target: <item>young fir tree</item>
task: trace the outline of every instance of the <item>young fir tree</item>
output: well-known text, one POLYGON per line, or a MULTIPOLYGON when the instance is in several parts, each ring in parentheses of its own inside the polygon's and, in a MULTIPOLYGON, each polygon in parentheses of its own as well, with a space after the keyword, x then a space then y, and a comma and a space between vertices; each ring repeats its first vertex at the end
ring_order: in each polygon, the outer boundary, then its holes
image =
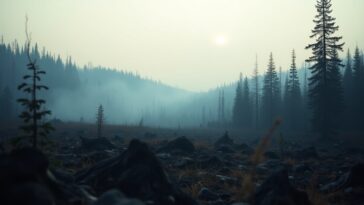
POLYGON ((334 35, 339 27, 335 25, 335 19, 331 15, 332 11, 331 6, 331 0, 317 0, 316 8, 317 14, 314 20, 315 26, 310 37, 315 39, 315 43, 307 45, 306 49, 312 49, 312 56, 306 61, 313 63, 310 68, 312 76, 309 79, 309 89, 310 107, 312 110, 312 124, 314 131, 319 132, 324 139, 334 134, 338 124, 339 115, 342 109, 341 94, 341 81, 337 79, 337 68, 339 70, 340 60, 337 56, 337 51, 342 51, 343 43, 339 43, 342 38, 334 35))
POLYGON ((240 74, 239 80, 237 83, 236 93, 235 96, 233 110, 233 122, 234 126, 238 127, 242 127, 243 123, 243 102, 243 97, 242 78, 242 74, 240 74))
POLYGON ((105 118, 104 120, 104 110, 102 105, 99 105, 98 109, 97 110, 96 122, 97 128, 97 136, 98 138, 102 137, 102 134, 104 122, 105 118))
POLYGON ((296 57, 294 49, 292 52, 292 61, 291 66, 289 71, 289 75, 287 89, 287 104, 286 108, 288 112, 287 118, 288 128, 292 130, 296 130, 299 129, 300 122, 301 118, 300 113, 301 109, 301 101, 302 103, 300 85, 298 75, 296 64, 296 57))
POLYGON ((28 61, 27 68, 30 73, 23 77, 24 82, 18 86, 18 89, 22 91, 26 94, 30 94, 30 98, 21 98, 17 101, 23 106, 25 110, 21 113, 19 117, 23 119, 24 125, 20 127, 24 132, 28 134, 31 139, 33 148, 38 148, 38 138, 41 137, 45 138, 53 128, 49 122, 44 122, 44 118, 52 112, 43 108, 46 102, 46 101, 38 97, 38 91, 43 89, 48 90, 47 86, 40 84, 41 76, 46 74, 46 72, 40 69, 36 63, 36 60, 31 58, 30 50, 31 40, 27 27, 27 17, 26 19, 26 42, 25 49, 28 61))
POLYGON ((251 128, 252 122, 252 111, 251 106, 250 93, 248 81, 247 77, 245 77, 243 85, 243 91, 242 108, 242 115, 243 113, 242 123, 243 127, 247 128, 251 128))
POLYGON ((264 78, 263 92, 262 101, 262 115, 264 123, 264 125, 268 126, 272 124, 275 118, 278 117, 279 108, 280 96, 280 88, 279 79, 276 72, 273 58, 273 54, 271 53, 270 55, 268 67, 267 71, 264 78))

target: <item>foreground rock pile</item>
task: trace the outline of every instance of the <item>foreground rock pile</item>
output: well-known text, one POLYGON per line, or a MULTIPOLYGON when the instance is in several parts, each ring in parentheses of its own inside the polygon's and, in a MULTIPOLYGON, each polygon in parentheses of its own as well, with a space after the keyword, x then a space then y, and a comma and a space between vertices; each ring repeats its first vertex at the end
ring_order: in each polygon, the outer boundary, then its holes
POLYGON ((357 152, 353 153, 343 149, 340 153, 310 146, 306 148, 298 146, 288 150, 283 155, 275 149, 267 150, 264 154, 265 160, 258 164, 252 164, 250 157, 254 152, 254 147, 244 143, 235 143, 227 133, 213 143, 196 147, 192 141, 186 137, 179 137, 173 140, 150 144, 136 140, 131 140, 127 147, 116 145, 106 138, 100 139, 81 139, 79 146, 73 149, 65 148, 63 153, 57 153, 55 159, 61 162, 63 166, 51 166, 46 156, 39 151, 27 148, 0 155, 0 204, 8 205, 12 204, 69 205, 193 205, 197 204, 216 205, 254 205, 299 205, 314 204, 324 201, 328 204, 361 204, 364 199, 364 164, 362 163, 363 153, 357 152), (85 156, 92 160, 85 165, 81 163, 85 156), (344 153, 346 158, 341 159, 336 156, 344 153), (69 161, 75 161, 72 166, 69 161))

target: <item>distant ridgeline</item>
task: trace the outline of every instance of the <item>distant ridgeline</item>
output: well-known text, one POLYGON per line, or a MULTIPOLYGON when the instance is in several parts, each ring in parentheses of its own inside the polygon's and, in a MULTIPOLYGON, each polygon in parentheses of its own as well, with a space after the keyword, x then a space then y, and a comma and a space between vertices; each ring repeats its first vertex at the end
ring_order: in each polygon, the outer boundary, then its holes
MULTIPOLYGON (((70 57, 64 62, 61 58, 51 54, 44 49, 40 53, 37 43, 31 50, 32 57, 37 60, 37 64, 47 72, 46 76, 41 80, 50 88, 50 92, 45 92, 45 96, 41 96, 46 99, 48 108, 52 110, 52 118, 56 118, 64 120, 79 121, 81 118, 87 122, 95 122, 96 108, 102 103, 105 108, 105 115, 107 123, 124 123, 131 124, 138 123, 142 118, 144 123, 150 123, 154 125, 162 125, 162 121, 169 122, 167 126, 174 126, 184 123, 180 120, 176 120, 170 121, 169 117, 175 118, 174 114, 181 114, 183 107, 179 107, 180 101, 186 101, 182 104, 188 104, 188 100, 193 94, 184 90, 172 87, 153 80, 142 78, 137 74, 103 67, 77 67, 75 63, 70 57)), ((0 43, 0 77, 1 103, 6 105, 9 109, 1 109, 1 120, 5 121, 10 119, 15 120, 20 109, 15 100, 23 94, 17 91, 17 87, 20 83, 24 74, 25 74, 27 61, 23 46, 19 46, 16 41, 10 44, 0 43)))
MULTIPOLYGON (((149 79, 143 78, 136 74, 103 67, 84 66, 83 68, 77 67, 75 63, 70 57, 64 62, 61 58, 51 54, 44 49, 40 53, 37 43, 32 49, 32 55, 40 67, 47 72, 42 81, 51 89, 40 97, 47 99, 47 109, 52 110, 52 117, 66 121, 76 121, 95 122, 97 107, 102 104, 104 109, 106 123, 136 125, 142 121, 143 125, 167 127, 192 126, 228 126, 233 124, 233 109, 236 96, 237 81, 205 92, 196 93, 169 86, 149 79)), ((17 87, 20 83, 25 72, 27 62, 24 48, 16 43, 6 44, 0 41, 0 121, 17 120, 20 108, 16 101, 23 94, 17 91, 17 87)), ((249 94, 248 104, 252 107, 249 110, 251 115, 249 127, 253 129, 263 126, 260 121, 267 113, 261 112, 261 104, 256 108, 255 103, 256 91, 258 91, 258 98, 260 102, 263 94, 264 76, 267 67, 264 63, 259 70, 261 75, 258 76, 258 89, 255 88, 254 78, 247 78, 247 90, 249 94), (254 112, 259 116, 257 121, 254 112), (255 112, 257 108, 260 112, 255 112)), ((299 68, 297 71, 303 102, 307 93, 307 80, 310 72, 305 68, 299 68)), ((279 109, 284 109, 285 85, 287 80, 288 72, 277 71, 280 87, 279 91, 281 97, 279 109)), ((300 112, 308 112, 304 105, 300 112)), ((300 117, 308 122, 308 116, 300 117)), ((281 110, 282 116, 285 111, 281 110)), ((305 125, 306 122, 299 122, 305 125)))

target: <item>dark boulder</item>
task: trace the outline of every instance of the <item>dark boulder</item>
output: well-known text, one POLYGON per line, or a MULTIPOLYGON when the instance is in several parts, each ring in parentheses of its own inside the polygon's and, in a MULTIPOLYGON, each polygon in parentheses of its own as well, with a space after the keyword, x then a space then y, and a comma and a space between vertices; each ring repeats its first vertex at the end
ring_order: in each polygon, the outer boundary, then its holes
POLYGON ((76 174, 76 181, 87 184, 93 187, 97 193, 102 193, 110 189, 118 189, 124 193, 127 197, 136 198, 146 201, 151 201, 155 204, 166 205, 182 205, 196 204, 196 202, 187 196, 178 189, 173 186, 168 179, 160 162, 146 144, 137 140, 132 140, 129 145, 128 149, 120 155, 116 157, 102 161, 90 168, 76 174))
POLYGON ((173 162, 173 166, 179 168, 184 168, 195 165, 194 160, 191 158, 187 157, 183 157, 173 162))
POLYGON ((220 157, 216 156, 210 156, 209 158, 203 159, 196 164, 200 165, 198 166, 204 169, 217 169, 225 166, 225 164, 223 160, 220 157))
POLYGON ((249 155, 253 154, 254 150, 253 148, 248 145, 244 143, 238 145, 237 146, 236 144, 235 149, 237 149, 237 151, 247 155, 249 155))
POLYGON ((94 205, 145 205, 143 202, 137 199, 130 199, 125 197, 120 191, 116 190, 109 190, 101 195, 94 205))
POLYGON ((234 141, 230 138, 228 132, 226 131, 222 137, 218 138, 216 142, 214 144, 215 149, 216 149, 223 145, 227 145, 232 146, 234 145, 234 141))
POLYGON ((55 200, 52 195, 51 191, 45 186, 38 183, 24 183, 16 186, 11 187, 11 189, 7 191, 8 195, 1 199, 2 203, 0 204, 11 204, 16 205, 20 204, 25 205, 52 205, 56 203, 55 200))
POLYGON ((262 185, 258 187, 254 196, 253 200, 254 204, 261 205, 309 205, 310 203, 307 194, 303 192, 296 190, 290 183, 288 177, 288 173, 286 169, 281 169, 273 174, 264 181, 262 185))
POLYGON ((360 163, 355 165, 354 165, 351 169, 340 177, 335 181, 325 185, 320 188, 320 191, 323 192, 327 193, 328 192, 332 192, 351 187, 364 187, 364 163, 360 163))
POLYGON ((235 153, 235 151, 231 146, 227 145, 221 145, 215 150, 222 153, 227 154, 235 153))
POLYGON ((2 205, 18 204, 27 205, 39 204, 42 205, 55 204, 59 205, 68 204, 76 204, 87 200, 85 192, 75 185, 71 184, 67 185, 55 177, 49 169, 48 171, 48 159, 40 151, 30 148, 22 148, 24 149, 17 150, 10 154, 4 154, 0 156, 0 199, 2 205))
POLYGON ((210 201, 214 201, 218 199, 219 199, 219 198, 218 194, 215 193, 209 190, 208 188, 204 187, 199 191, 198 196, 198 198, 201 200, 210 201))
POLYGON ((293 173, 297 174, 301 174, 308 171, 308 172, 312 172, 314 170, 308 165, 310 164, 301 163, 303 164, 298 164, 293 166, 292 169, 293 173))
POLYGON ((175 153, 191 153, 195 151, 195 148, 192 142, 188 139, 186 137, 182 136, 182 137, 177 138, 169 142, 165 145, 163 146, 159 149, 158 150, 159 154, 160 152, 175 153))
POLYGON ((52 169, 51 171, 54 177, 59 180, 65 183, 69 184, 73 184, 75 181, 73 174, 70 173, 66 171, 59 169, 52 169))

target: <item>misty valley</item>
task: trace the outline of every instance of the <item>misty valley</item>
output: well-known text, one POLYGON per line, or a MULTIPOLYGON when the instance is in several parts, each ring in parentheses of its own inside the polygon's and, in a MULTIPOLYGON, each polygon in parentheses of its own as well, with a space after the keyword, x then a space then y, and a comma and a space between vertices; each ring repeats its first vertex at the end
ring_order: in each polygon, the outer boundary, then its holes
MULTIPOLYGON (((149 69, 138 72, 123 67, 83 64, 77 59, 77 50, 88 37, 110 32, 106 30, 86 34, 74 48, 76 54, 65 57, 50 45, 32 35, 33 30, 47 32, 47 15, 54 19, 56 14, 38 12, 44 20, 43 24, 25 16, 25 25, 11 25, 21 28, 24 44, 12 31, 0 18, 0 25, 8 36, 0 38, 0 205, 241 205, 364 205, 364 55, 360 39, 351 39, 356 35, 342 36, 341 30, 349 29, 344 22, 334 18, 352 11, 343 8, 335 14, 337 0, 318 0, 310 7, 310 18, 297 16, 303 22, 313 22, 306 34, 295 33, 308 40, 301 47, 291 48, 295 40, 289 39, 281 45, 288 53, 284 56, 271 52, 266 55, 255 54, 255 58, 241 56, 242 60, 254 63, 238 72, 229 70, 235 59, 224 54, 233 42, 233 34, 220 33, 213 38, 212 45, 199 55, 201 43, 192 37, 208 29, 214 15, 220 14, 220 5, 215 10, 206 5, 215 5, 219 0, 189 7, 162 0, 162 14, 167 8, 174 9, 157 24, 152 22, 155 16, 148 16, 147 2, 118 2, 113 4, 147 13, 142 17, 123 20, 126 26, 147 23, 144 31, 134 30, 136 36, 150 32, 150 45, 154 44, 161 48, 147 54, 153 56, 161 54, 165 62, 152 61, 149 69), (179 69, 170 66, 170 60, 185 46, 192 50, 190 58, 183 56, 184 61, 174 60, 184 66, 183 61, 197 62, 196 56, 204 62, 193 68, 196 75, 182 75, 179 69), (208 21, 184 33, 176 32, 166 21, 182 27, 201 18, 179 18, 179 11, 187 9, 193 13, 199 7, 198 16, 207 16, 208 21), (180 79, 187 87, 169 83, 149 76, 142 72, 162 72, 154 66, 166 64, 172 72, 171 79, 180 79), (207 50, 220 49, 218 62, 223 62, 217 80, 201 70, 209 62, 213 73, 216 60, 207 50), (152 37, 154 28, 174 37, 172 41, 190 40, 174 50, 169 38, 163 39, 166 44, 159 44, 160 38, 152 37), (215 86, 205 89, 208 77, 215 86), (228 77, 233 71, 235 76, 231 82, 228 77), (202 89, 193 91, 192 85, 202 89), (356 45, 347 44, 357 40, 356 45), (169 51, 165 54, 163 46, 169 51)), ((98 39, 102 44, 92 41, 99 56, 122 56, 128 52, 112 53, 111 46, 120 42, 106 43, 108 39, 98 39), (110 53, 103 53, 103 46, 110 48, 110 53)), ((92 11, 113 11, 110 1, 83 3, 95 6, 92 11)), ((32 8, 26 3, 12 3, 3 1, 0 5, 22 14, 19 8, 32 8)), ((248 43, 236 42, 238 49, 253 52, 248 43)), ((56 7, 71 5, 66 2, 51 2, 45 3, 56 7)), ((241 10, 224 5, 226 15, 241 10)), ((108 21, 91 21, 97 27, 108 25, 108 21)), ((141 56, 135 56, 136 65, 143 67, 141 56)), ((260 34, 249 40, 259 45, 260 34)), ((134 47, 143 54, 142 42, 134 47)), ((67 38, 69 34, 65 31, 65 35, 57 34, 58 39, 67 38)), ((243 2, 246 7, 262 3, 243 2)), ((282 14, 274 13, 277 17, 288 18, 282 14)), ((119 32, 109 21, 113 32, 119 32)), ((264 53, 274 48, 264 47, 264 53)), ((127 36, 132 43, 134 37, 127 36)), ((78 24, 72 20, 69 25, 78 24)))

